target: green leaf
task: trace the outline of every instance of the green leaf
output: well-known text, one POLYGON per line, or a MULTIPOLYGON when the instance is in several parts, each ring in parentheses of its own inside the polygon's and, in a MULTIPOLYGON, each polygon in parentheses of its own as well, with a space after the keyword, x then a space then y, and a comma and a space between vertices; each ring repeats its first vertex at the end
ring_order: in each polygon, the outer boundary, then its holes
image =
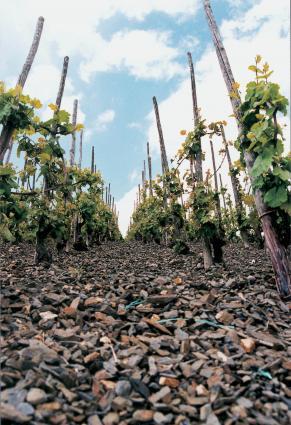
POLYGON ((268 171, 268 170, 271 165, 274 153, 274 151, 273 147, 266 147, 263 151, 256 159, 251 172, 253 177, 257 177, 264 173, 268 171))
POLYGON ((279 185, 281 186, 276 186, 267 191, 264 197, 264 201, 271 207, 274 208, 279 207, 287 201, 288 199, 287 187, 284 185, 279 185))
POLYGON ((255 66, 253 65, 251 65, 247 68, 250 70, 254 72, 257 72, 258 70, 259 69, 255 66))
POLYGON ((273 172, 274 175, 279 177, 280 179, 284 181, 288 181, 291 177, 291 173, 288 170, 280 168, 281 167, 274 167, 273 172))

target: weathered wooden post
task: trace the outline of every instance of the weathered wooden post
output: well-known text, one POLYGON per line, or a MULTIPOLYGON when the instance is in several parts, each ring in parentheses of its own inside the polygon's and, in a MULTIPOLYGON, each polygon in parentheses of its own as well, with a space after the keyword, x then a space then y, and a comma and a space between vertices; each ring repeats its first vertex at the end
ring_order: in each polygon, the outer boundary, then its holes
POLYGON ((83 137, 83 130, 81 130, 80 135, 79 153, 79 162, 78 166, 80 170, 82 166, 82 153, 83 137))
MULTIPOLYGON (((36 54, 38 49, 39 44, 43 28, 44 20, 43 16, 38 18, 38 19, 36 28, 31 46, 28 55, 24 64, 21 72, 19 76, 17 84, 23 88, 27 79, 30 70, 36 54)), ((4 156, 8 147, 10 140, 15 129, 13 123, 8 122, 1 130, 0 139, 0 164, 3 163, 4 156)))
POLYGON ((222 194, 224 208, 225 210, 226 213, 227 211, 225 197, 225 192, 224 194, 223 187, 222 178, 221 174, 219 174, 220 184, 220 190, 222 194))
POLYGON ((220 201, 218 193, 219 192, 217 174, 215 156, 214 151, 212 138, 210 141, 212 159, 214 178, 214 182, 216 194, 217 194, 216 205, 218 216, 219 222, 221 225, 221 210, 220 201))
POLYGON ((58 108, 58 110, 60 109, 65 85, 67 74, 69 61, 69 57, 67 56, 64 57, 64 58, 61 76, 58 92, 56 100, 56 104, 58 108))
MULTIPOLYGON (((197 98, 196 84, 192 56, 190 52, 187 53, 190 72, 191 84, 192 101, 193 107, 194 127, 198 124, 199 120, 199 112, 197 98)), ((201 142, 200 140, 199 149, 199 150, 197 154, 197 157, 194 163, 195 167, 197 181, 201 182, 202 181, 203 181, 202 158, 202 153, 201 142)))
MULTIPOLYGON (((286 250, 279 240, 276 232, 272 225, 270 208, 264 202, 262 192, 257 189, 254 192, 255 202, 259 217, 261 219, 266 245, 270 255, 275 275, 275 278, 279 294, 282 298, 291 299, 291 285, 288 259, 286 250)), ((210 4, 210 0, 204 0, 204 7, 207 19, 220 66, 229 95, 231 94, 235 81, 222 40, 210 4)), ((230 96, 230 99, 239 130, 240 135, 243 129, 241 123, 241 112, 240 114, 241 99, 230 96)), ((250 178, 252 182, 252 170, 255 160, 255 155, 251 152, 244 150, 244 157, 250 178)))
POLYGON ((147 156, 148 162, 149 180, 149 190, 150 196, 153 196, 152 181, 152 166, 150 152, 149 146, 149 142, 147 142, 147 156))
MULTIPOLYGON (((36 234, 35 257, 35 263, 45 262, 52 263, 52 255, 50 251, 47 246, 47 236, 44 231, 40 230, 40 225, 36 234)), ((54 116, 60 109, 63 95, 67 73, 69 61, 69 57, 67 55, 64 59, 63 64, 59 86, 56 101, 57 111, 54 112, 54 116)), ((49 198, 50 196, 49 184, 48 177, 44 175, 43 184, 43 194, 45 198, 49 198)), ((65 174, 66 176, 66 170, 64 158, 62 157, 65 174)), ((69 246, 68 241, 67 240, 66 249, 68 252, 69 246)), ((35 176, 34 174, 33 187, 35 187, 35 176)), ((53 133, 55 130, 53 128, 53 133)), ((66 203, 66 197, 65 200, 66 203)))
MULTIPOLYGON (((76 140, 76 134, 74 130, 72 133, 72 138, 70 152, 70 165, 71 167, 74 166, 75 162, 75 158, 76 140)), ((76 98, 74 101, 73 108, 72 120, 72 124, 75 128, 77 121, 77 117, 78 101, 76 98)))
POLYGON ((157 129, 158 129, 159 139, 161 154, 161 159, 163 175, 169 171, 169 169, 167 157, 164 140, 162 128, 160 120, 158 104, 156 98, 157 97, 153 97, 153 102, 156 119, 157 129))
MULTIPOLYGON (((199 122, 199 114, 197 98, 196 85, 195 78, 194 69, 191 52, 188 52, 188 60, 190 72, 193 108, 194 128, 199 122)), ((203 241, 203 249, 204 267, 207 271, 213 264, 213 259, 211 249, 210 241, 204 236, 203 241)), ((198 143, 199 147, 199 151, 196 156, 195 165, 196 176, 197 182, 202 184, 203 182, 202 160, 202 156, 201 139, 198 143)))
POLYGON ((92 146, 91 157, 91 173, 94 173, 94 146, 92 146))

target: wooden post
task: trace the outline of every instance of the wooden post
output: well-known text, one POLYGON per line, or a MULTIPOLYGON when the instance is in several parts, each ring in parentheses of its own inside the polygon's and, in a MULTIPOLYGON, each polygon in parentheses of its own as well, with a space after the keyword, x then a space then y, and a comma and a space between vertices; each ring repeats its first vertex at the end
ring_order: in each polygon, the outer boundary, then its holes
MULTIPOLYGON (((217 174, 216 167, 215 155, 214 152, 213 143, 212 139, 210 139, 211 153, 212 157, 212 161, 214 173, 214 178, 215 190, 217 194, 217 196, 219 191, 218 184, 217 174)), ((216 203, 218 216, 220 224, 221 224, 221 209, 219 197, 218 195, 217 198, 216 203)))
MULTIPOLYGON (((193 107, 194 129, 197 124, 198 124, 199 120, 199 113, 197 97, 196 85, 194 69, 193 63, 192 56, 190 52, 187 53, 190 72, 191 83, 191 87, 192 99, 193 107)), ((199 148, 200 148, 195 161, 195 168, 197 180, 199 182, 203 181, 202 157, 202 153, 201 142, 200 140, 199 148)))
MULTIPOLYGON (((28 55, 24 64, 21 72, 19 76, 17 84, 23 88, 27 79, 30 70, 36 54, 38 49, 39 44, 43 28, 44 20, 43 16, 38 18, 38 19, 36 28, 31 46, 28 55)), ((0 164, 3 164, 4 157, 14 130, 15 130, 13 123, 8 123, 2 127, 0 138, 0 164)))
MULTIPOLYGON (((75 156, 76 138, 76 134, 74 130, 72 133, 72 137, 70 153, 70 165, 71 167, 74 166, 75 162, 75 156)), ((78 101, 76 98, 74 101, 72 119, 72 125, 75 126, 76 126, 77 121, 77 117, 78 101)))
POLYGON ((220 184, 220 188, 222 195, 224 208, 226 213, 226 210, 227 212, 225 197, 225 195, 222 189, 223 189, 222 179, 221 174, 219 174, 220 184))
POLYGON ((94 173, 94 146, 92 146, 91 157, 91 173, 94 173))
POLYGON ((58 107, 58 111, 60 109, 65 85, 67 74, 69 61, 69 57, 67 56, 64 57, 64 58, 61 76, 58 92, 56 100, 56 106, 58 107))
POLYGON ((34 192, 35 188, 36 178, 36 173, 35 171, 33 175, 32 189, 34 192))
POLYGON ((149 146, 149 142, 147 142, 147 155, 148 163, 149 179, 149 188, 150 196, 153 196, 152 181, 152 166, 150 153, 149 146))
POLYGON ((146 167, 146 162, 145 159, 143 163, 144 169, 143 167, 144 171, 144 179, 147 180, 146 167))
POLYGON ((82 163, 82 152, 83 136, 83 130, 81 130, 80 135, 79 153, 79 165, 78 163, 79 169, 81 169, 82 163))
POLYGON ((157 127, 159 135, 160 148, 161 154, 161 158, 162 168, 163 174, 164 174, 169 171, 169 169, 167 157, 164 140, 162 128, 160 120, 158 104, 156 98, 157 97, 153 97, 153 102, 156 119, 157 127))
MULTIPOLYGON (((48 262, 52 260, 52 255, 50 251, 47 246, 46 236, 39 229, 36 235, 35 258, 35 262, 38 263, 44 261, 48 262)), ((54 112, 54 116, 60 109, 63 95, 67 73, 68 70, 69 58, 67 55, 64 59, 60 81, 56 101, 57 111, 54 112)), ((47 190, 49 186, 49 184, 47 176, 44 176, 43 181, 43 188, 42 188, 44 196, 48 198, 52 196, 52 192, 47 190)), ((62 158, 65 176, 65 183, 67 180, 67 174, 65 161, 63 155, 62 158)), ((66 251, 69 252, 69 240, 67 240, 66 245, 66 251)), ((64 195, 65 205, 66 205, 67 196, 64 195)), ((35 176, 34 174, 33 186, 35 186, 35 176)))
POLYGON ((43 28, 44 23, 44 19, 41 15, 38 19, 36 28, 32 44, 29 52, 25 62, 23 66, 21 74, 19 76, 17 84, 21 86, 22 87, 24 87, 26 81, 33 62, 38 49, 39 44, 43 28))
MULTIPOLYGON (((263 195, 261 191, 257 189, 254 192, 255 202, 259 217, 260 217, 265 238, 265 243, 270 255, 275 275, 276 284, 280 295, 283 299, 291 299, 291 285, 287 252, 285 248, 280 242, 276 232, 272 225, 270 209, 263 201, 263 195)), ((233 90, 233 85, 235 81, 228 59, 210 4, 210 0, 204 0, 204 6, 207 19, 220 66, 226 86, 230 95, 233 90)), ((230 96, 230 98, 234 114, 236 118, 240 135, 243 129, 241 123, 241 114, 239 108, 241 104, 241 100, 230 96)), ((252 169, 256 158, 252 152, 244 151, 244 157, 250 178, 252 182, 252 169)))
POLYGON ((193 159, 191 156, 190 161, 190 175, 194 186, 195 179, 194 172, 194 168, 193 159))
MULTIPOLYGON (((195 79, 194 68, 191 54, 192 53, 188 52, 188 60, 190 72, 191 82, 191 87, 193 107, 194 128, 198 124, 199 120, 199 114, 197 98, 196 85, 195 79)), ((209 269, 213 264, 213 259, 211 249, 210 241, 204 236, 203 241, 203 250, 204 266, 205 270, 209 269)), ((195 166, 197 182, 203 183, 202 157, 201 139, 199 145, 199 152, 196 157, 195 166)))

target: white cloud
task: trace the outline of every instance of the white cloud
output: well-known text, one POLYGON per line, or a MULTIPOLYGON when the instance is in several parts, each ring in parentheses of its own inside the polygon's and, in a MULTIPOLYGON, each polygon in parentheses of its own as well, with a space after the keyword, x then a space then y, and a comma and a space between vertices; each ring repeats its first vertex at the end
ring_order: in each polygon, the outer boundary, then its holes
POLYGON ((99 131, 105 131, 110 123, 114 121, 115 115, 115 111, 111 109, 108 109, 101 113, 97 118, 97 123, 96 130, 99 131))
POLYGON ((169 79, 176 75, 184 75, 184 69, 177 61, 180 54, 180 50, 171 46, 171 34, 168 32, 162 32, 151 30, 132 30, 118 32, 113 35, 110 41, 105 40, 97 34, 94 36, 95 40, 94 45, 90 52, 82 62, 80 66, 80 75, 83 80, 88 82, 93 74, 97 72, 104 72, 110 70, 125 70, 130 74, 138 78, 149 79, 169 79))
POLYGON ((104 39, 98 33, 98 25, 103 21, 117 14, 121 14, 131 20, 143 20, 150 14, 154 12, 161 12, 173 17, 182 17, 186 19, 192 19, 198 9, 199 1, 195 0, 109 0, 87 1, 85 5, 77 0, 52 0, 47 2, 36 0, 15 0, 11 2, 5 2, 1 4, 0 27, 1 53, 0 66, 3 75, 11 75, 11 69, 20 69, 30 45, 37 18, 41 15, 45 18, 44 28, 38 54, 35 63, 53 63, 56 57, 71 56, 78 56, 78 60, 81 64, 81 72, 82 78, 89 78, 93 72, 124 66, 133 75, 143 78, 168 78, 179 72, 179 67, 175 60, 178 52, 172 47, 168 46, 168 39, 166 35, 157 31, 148 31, 136 30, 116 33, 109 42, 104 39), (15 56, 15 51, 20 52, 15 56))

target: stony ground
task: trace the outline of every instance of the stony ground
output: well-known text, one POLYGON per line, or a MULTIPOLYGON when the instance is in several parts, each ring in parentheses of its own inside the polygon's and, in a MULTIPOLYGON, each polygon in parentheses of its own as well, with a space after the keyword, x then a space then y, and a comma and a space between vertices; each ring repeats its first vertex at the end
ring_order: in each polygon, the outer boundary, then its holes
POLYGON ((291 332, 287 305, 280 301, 277 295, 270 267, 264 251, 253 248, 246 250, 238 245, 225 247, 225 268, 217 267, 206 273, 202 269, 201 248, 194 245, 191 255, 179 256, 167 249, 156 246, 133 243, 113 243, 97 247, 88 252, 64 254, 55 259, 54 265, 49 269, 34 266, 32 248, 28 246, 1 246, 0 251, 2 292, 1 339, 1 372, 2 390, 0 411, 3 423, 116 425, 135 424, 190 424, 225 425, 238 424, 286 425, 291 422, 290 377, 291 332))

